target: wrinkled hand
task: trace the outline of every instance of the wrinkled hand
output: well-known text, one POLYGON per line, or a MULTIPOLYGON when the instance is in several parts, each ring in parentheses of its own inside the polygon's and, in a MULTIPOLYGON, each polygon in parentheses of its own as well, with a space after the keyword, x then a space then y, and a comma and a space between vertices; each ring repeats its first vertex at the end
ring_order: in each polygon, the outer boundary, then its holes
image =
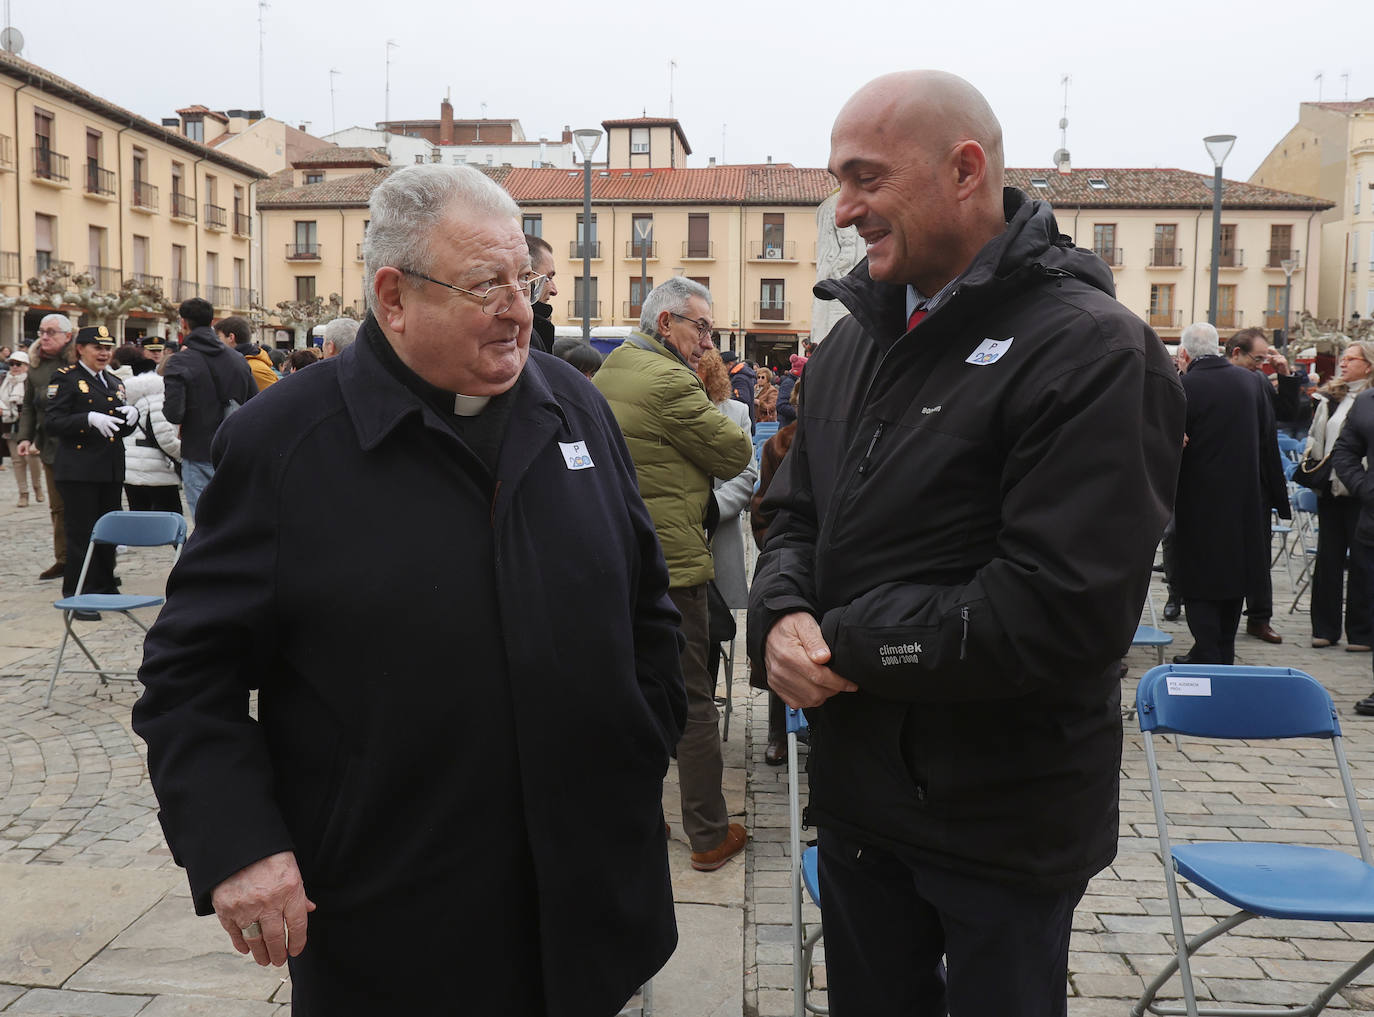
POLYGON ((857 691, 857 686, 843 678, 827 666, 831 655, 814 617, 804 611, 783 616, 770 630, 765 645, 765 660, 769 685, 789 707, 805 709, 817 706, 838 693, 857 691))
POLYGON ((216 914, 238 953, 251 953, 257 964, 281 966, 289 956, 298 956, 306 946, 307 915, 317 907, 307 897, 293 852, 281 852, 258 861, 236 873, 215 887, 211 900, 216 914), (245 940, 242 930, 257 921, 262 931, 261 937, 245 940))
POLYGON ((34 447, 33 443, 27 440, 21 440, 16 447, 16 455, 20 456, 38 453, 38 449, 34 447))
POLYGON ((137 424, 140 415, 136 407, 130 405, 117 406, 115 411, 121 414, 129 425, 133 425, 137 424))
POLYGON ((88 413, 88 424, 106 438, 110 438, 119 430, 120 424, 115 418, 106 414, 92 411, 88 413))

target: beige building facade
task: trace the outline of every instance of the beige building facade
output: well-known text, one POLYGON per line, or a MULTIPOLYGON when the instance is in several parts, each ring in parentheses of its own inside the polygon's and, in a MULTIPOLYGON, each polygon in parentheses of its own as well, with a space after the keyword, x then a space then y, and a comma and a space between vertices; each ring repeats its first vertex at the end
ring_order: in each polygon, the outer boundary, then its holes
POLYGON ((1320 217, 1319 253, 1322 281, 1315 311, 1319 317, 1345 321, 1354 315, 1374 317, 1374 97, 1355 102, 1301 103, 1298 123, 1278 143, 1251 177, 1251 182, 1320 196, 1329 204, 1320 217))
MULTIPOLYGON (((13 55, 0 52, 0 293, 14 299, 27 293, 26 280, 54 267, 69 275, 90 274, 100 292, 117 293, 125 280, 133 277, 155 285, 172 301, 203 295, 225 313, 248 310, 254 301, 251 241, 256 182, 265 175, 253 167, 162 128, 13 55)), ((0 342, 12 345, 22 335, 33 338, 40 316, 53 308, 36 306, 0 315, 0 342)), ((117 336, 164 332, 165 324, 150 314, 134 311, 114 324, 117 336)))

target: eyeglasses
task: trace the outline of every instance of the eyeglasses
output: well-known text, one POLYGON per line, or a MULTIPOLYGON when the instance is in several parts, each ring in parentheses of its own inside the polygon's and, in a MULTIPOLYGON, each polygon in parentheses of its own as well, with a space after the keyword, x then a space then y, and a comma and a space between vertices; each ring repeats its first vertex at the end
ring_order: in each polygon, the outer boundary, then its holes
POLYGON ((480 291, 469 290, 433 278, 423 273, 408 269, 399 269, 402 273, 413 276, 472 297, 480 301, 483 313, 492 316, 503 314, 514 304, 517 293, 522 294, 528 303, 534 301, 533 294, 541 289, 547 277, 540 275, 530 276, 517 283, 494 285, 480 291))
POLYGON ((706 339, 711 337, 713 332, 713 326, 703 320, 692 319, 675 312, 668 312, 673 317, 688 323, 694 327, 701 338, 706 339))
POLYGON ((52 336, 66 334, 63 330, 52 327, 45 328, 41 328, 37 331, 39 336, 52 336))

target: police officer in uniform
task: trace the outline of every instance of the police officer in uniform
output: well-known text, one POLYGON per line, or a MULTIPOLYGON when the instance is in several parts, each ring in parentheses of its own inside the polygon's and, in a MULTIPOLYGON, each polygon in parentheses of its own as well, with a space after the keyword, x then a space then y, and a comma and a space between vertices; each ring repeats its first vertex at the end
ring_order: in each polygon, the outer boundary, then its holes
POLYGON ((165 354, 165 342, 162 337, 155 335, 151 335, 144 338, 142 344, 142 348, 153 362, 160 364, 165 354))
MULTIPOLYGON (((60 442, 53 474, 66 506, 67 561, 63 579, 63 597, 75 594, 91 533, 97 520, 105 513, 120 510, 124 465, 123 436, 132 432, 138 423, 138 410, 126 404, 123 383, 106 368, 116 343, 104 325, 81 328, 75 338, 78 362, 55 373, 47 390, 46 429, 60 442)), ((101 545, 95 551, 81 593, 117 593, 114 546, 101 545)))

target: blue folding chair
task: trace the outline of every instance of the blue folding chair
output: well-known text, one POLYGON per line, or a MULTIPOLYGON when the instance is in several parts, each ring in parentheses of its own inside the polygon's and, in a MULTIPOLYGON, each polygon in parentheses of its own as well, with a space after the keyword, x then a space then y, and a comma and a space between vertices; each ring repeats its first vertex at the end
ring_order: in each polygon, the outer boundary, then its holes
POLYGON ((1147 595, 1147 600, 1150 616, 1150 625, 1139 624, 1132 641, 1132 646, 1149 647, 1156 651, 1158 665, 1164 663, 1164 649, 1173 643, 1173 636, 1160 629, 1152 598, 1147 595))
POLYGON ((146 633, 149 628, 130 612, 138 609, 161 606, 166 598, 159 595, 88 594, 81 593, 97 544, 148 547, 167 545, 174 547, 174 563, 187 537, 186 520, 180 513, 116 511, 103 515, 94 527, 78 581, 76 594, 54 602, 54 607, 64 612, 64 632, 43 705, 49 708, 57 677, 60 672, 68 639, 75 641, 92 665, 93 669, 68 669, 68 673, 99 674, 102 685, 108 684, 110 677, 135 677, 137 672, 113 670, 103 667, 73 629, 74 613, 78 611, 112 612, 124 615, 146 633))
POLYGON ((789 814, 790 831, 789 848, 793 928, 794 1002, 794 1017, 803 1017, 806 1012, 822 1015, 829 1014, 828 1006, 810 1002, 807 997, 814 950, 824 933, 820 923, 808 930, 802 918, 803 888, 818 908, 821 904, 818 880, 818 849, 814 846, 801 849, 798 748, 799 737, 806 737, 809 727, 803 711, 788 707, 786 711, 786 721, 788 744, 789 814))
POLYGON ((1339 922, 1374 923, 1374 871, 1368 839, 1343 749, 1338 718, 1328 693, 1310 676, 1295 669, 1212 665, 1167 665, 1151 669, 1139 682, 1136 701, 1162 858, 1177 955, 1147 987, 1130 1014, 1140 1017, 1146 1012, 1169 1017, 1243 1017, 1288 1015, 1306 1017, 1320 1013, 1334 995, 1374 962, 1374 948, 1350 965, 1304 1006, 1263 1009, 1198 1008, 1189 959, 1204 944, 1256 917, 1339 922), (1339 850, 1300 845, 1238 841, 1171 845, 1152 736, 1166 733, 1216 739, 1255 739, 1324 738, 1331 742, 1359 850, 1359 859, 1339 850), (1175 874, 1240 909, 1190 940, 1185 937, 1175 874), (1156 994, 1176 971, 1180 973, 1185 1006, 1156 1005, 1156 994))

